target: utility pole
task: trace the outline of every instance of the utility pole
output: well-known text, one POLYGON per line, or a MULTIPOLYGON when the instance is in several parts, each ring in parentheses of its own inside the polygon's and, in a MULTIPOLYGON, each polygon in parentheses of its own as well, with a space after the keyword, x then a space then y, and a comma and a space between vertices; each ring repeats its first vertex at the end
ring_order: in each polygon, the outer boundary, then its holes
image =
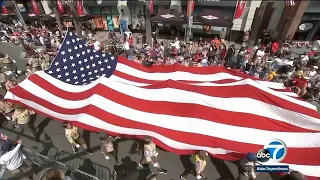
POLYGON ((79 20, 75 6, 76 6, 76 2, 73 1, 75 0, 65 0, 61 1, 65 4, 68 4, 69 8, 70 6, 71 14, 74 26, 76 30, 77 36, 80 36, 78 37, 83 38, 82 36, 82 32, 81 28, 79 24, 79 20))
POLYGON ((12 0, 13 6, 14 4, 14 9, 17 16, 25 31, 28 31, 28 28, 24 20, 18 7, 15 1, 16 0, 12 0))
POLYGON ((152 2, 150 1, 146 1, 147 8, 146 6, 145 10, 146 20, 145 26, 146 30, 146 40, 147 44, 151 47, 153 47, 152 40, 152 31, 151 20, 151 16, 149 7, 151 6, 148 4, 152 2))

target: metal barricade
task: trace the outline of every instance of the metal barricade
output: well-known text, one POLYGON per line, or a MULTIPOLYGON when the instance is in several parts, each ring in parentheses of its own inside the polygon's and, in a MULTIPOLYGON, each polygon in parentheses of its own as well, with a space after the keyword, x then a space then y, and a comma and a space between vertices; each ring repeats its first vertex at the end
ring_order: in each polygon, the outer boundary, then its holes
POLYGON ((46 156, 36 153, 33 152, 26 148, 23 148, 22 151, 24 155, 36 165, 42 170, 39 177, 39 180, 41 180, 45 177, 46 173, 49 169, 55 169, 59 170, 63 173, 71 177, 71 179, 80 180, 99 180, 99 178, 69 166, 65 164, 55 160, 51 159, 46 156))

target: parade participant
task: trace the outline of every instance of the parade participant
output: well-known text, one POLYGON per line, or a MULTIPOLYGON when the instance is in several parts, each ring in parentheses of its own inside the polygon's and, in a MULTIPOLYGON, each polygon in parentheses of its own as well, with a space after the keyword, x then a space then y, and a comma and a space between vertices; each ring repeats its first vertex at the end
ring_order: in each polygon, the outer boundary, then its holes
POLYGON ((38 141, 39 141, 39 137, 37 136, 36 131, 33 125, 30 121, 31 116, 35 114, 35 112, 33 111, 31 111, 25 108, 19 108, 21 107, 17 108, 16 108, 12 116, 12 121, 16 127, 17 127, 21 128, 25 130, 28 129, 31 133, 34 138, 38 141))
POLYGON ((26 158, 23 154, 20 149, 22 144, 22 140, 18 140, 17 143, 18 144, 14 147, 12 143, 7 142, 1 146, 2 155, 0 158, 0 164, 4 165, 9 171, 11 171, 14 176, 22 178, 23 177, 25 177, 29 179, 33 179, 33 175, 32 168, 25 163, 24 160, 26 158))
POLYGON ((0 56, 1 57, 3 58, 0 58, 1 69, 5 72, 13 72, 17 78, 19 75, 17 68, 17 67, 14 62, 13 59, 6 54, 4 56, 3 54, 1 55, 0 56))
POLYGON ((39 60, 40 60, 40 65, 42 70, 46 70, 47 69, 50 67, 51 59, 49 55, 50 54, 47 54, 45 50, 42 50, 39 60))
POLYGON ((235 55, 235 46, 233 43, 229 48, 227 52, 224 60, 225 60, 224 66, 227 67, 228 67, 232 57, 235 55))
POLYGON ((158 169, 159 173, 166 174, 167 174, 167 170, 160 167, 160 165, 157 156, 158 156, 158 152, 157 151, 156 146, 153 142, 151 137, 147 136, 144 139, 144 155, 139 164, 140 167, 144 167, 143 164, 147 163, 151 163, 152 165, 158 169))
POLYGON ((194 162, 194 169, 193 169, 190 171, 186 171, 181 175, 180 176, 181 179, 186 180, 188 175, 191 174, 195 175, 197 179, 200 179, 205 180, 206 178, 204 174, 204 171, 206 167, 207 161, 206 163, 207 156, 208 158, 208 153, 204 151, 199 151, 199 153, 195 155, 192 156, 191 161, 192 162, 194 162))
POLYGON ((78 128, 74 126, 70 123, 66 122, 64 122, 63 121, 62 126, 65 130, 65 135, 67 139, 72 146, 74 153, 77 153, 81 145, 85 150, 86 153, 91 154, 93 153, 88 149, 87 145, 81 136, 78 128))
POLYGON ((30 64, 26 64, 26 68, 25 73, 26 77, 27 77, 34 73, 32 70, 32 68, 30 64))
POLYGON ((221 40, 225 40, 226 34, 225 30, 223 27, 219 34, 221 40))
POLYGON ((5 89, 5 84, 9 78, 2 70, 1 68, 0 73, 0 83, 1 87, 5 89))
POLYGON ((12 120, 12 115, 14 112, 14 105, 12 103, 8 102, 3 99, 0 102, 0 110, 1 114, 3 114, 6 118, 8 120, 12 120))
POLYGON ((100 134, 101 148, 102 152, 105 156, 105 159, 109 160, 111 155, 112 156, 113 156, 116 161, 117 164, 119 164, 117 153, 117 151, 118 150, 114 149, 114 143, 117 139, 121 139, 120 138, 119 136, 115 137, 115 138, 111 136, 104 132, 101 132, 100 134))
POLYGON ((18 82, 11 80, 7 80, 5 84, 5 85, 6 90, 10 90, 8 89, 15 87, 18 83, 18 82))
POLYGON ((239 176, 237 180, 245 180, 256 179, 257 175, 257 173, 255 171, 255 166, 257 165, 257 161, 256 154, 254 153, 248 153, 245 158, 243 158, 240 162, 240 166, 238 168, 239 176))
POLYGON ((30 64, 32 68, 32 72, 33 70, 34 72, 40 70, 41 70, 40 62, 38 58, 39 57, 33 56, 30 58, 29 57, 28 64, 30 64))

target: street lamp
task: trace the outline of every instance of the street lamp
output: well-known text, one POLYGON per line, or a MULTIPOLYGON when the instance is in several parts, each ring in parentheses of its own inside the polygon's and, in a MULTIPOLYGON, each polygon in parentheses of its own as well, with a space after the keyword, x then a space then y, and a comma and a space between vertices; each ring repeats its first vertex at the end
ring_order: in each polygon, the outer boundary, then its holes
POLYGON ((62 2, 61 0, 62 4, 66 4, 70 7, 71 13, 71 17, 73 21, 76 31, 77 35, 82 38, 82 31, 78 21, 78 17, 77 12, 75 6, 76 6, 76 2, 73 0, 62 0, 62 2))

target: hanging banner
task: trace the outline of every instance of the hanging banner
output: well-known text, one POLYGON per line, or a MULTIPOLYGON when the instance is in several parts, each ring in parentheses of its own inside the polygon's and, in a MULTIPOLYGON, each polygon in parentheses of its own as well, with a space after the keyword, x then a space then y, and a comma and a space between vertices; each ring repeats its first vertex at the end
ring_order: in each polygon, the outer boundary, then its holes
POLYGON ((31 3, 33 11, 35 15, 39 16, 41 13, 37 3, 36 0, 31 0, 31 3))
POLYGON ((2 14, 4 15, 8 15, 8 9, 4 6, 2 6, 2 14))
POLYGON ((195 1, 193 0, 189 0, 187 3, 187 17, 188 17, 192 16, 193 10, 194 12, 195 1))
POLYGON ((83 16, 84 14, 83 6, 82 1, 83 0, 77 0, 76 6, 77 12, 79 16, 83 16))
POLYGON ((57 4, 58 10, 61 14, 64 14, 64 8, 61 0, 56 0, 57 4))
POLYGON ((49 3, 48 0, 41 0, 41 2, 43 9, 45 13, 46 15, 47 13, 47 15, 52 13, 52 9, 49 7, 49 3))
POLYGON ((236 11, 235 9, 234 19, 236 19, 240 18, 243 14, 245 10, 246 6, 247 0, 238 0, 237 2, 236 11))
POLYGON ((154 0, 151 0, 149 5, 150 15, 153 13, 154 9, 154 0))

